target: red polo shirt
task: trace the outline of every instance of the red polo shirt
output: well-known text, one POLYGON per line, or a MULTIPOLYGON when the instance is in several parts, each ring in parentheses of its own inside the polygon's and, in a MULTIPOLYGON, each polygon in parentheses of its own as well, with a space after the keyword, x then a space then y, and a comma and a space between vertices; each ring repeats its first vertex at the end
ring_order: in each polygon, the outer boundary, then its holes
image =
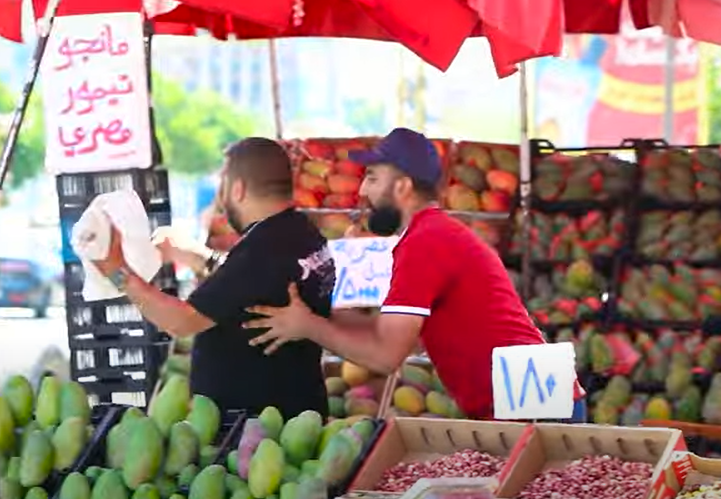
MULTIPOLYGON (((468 416, 478 418, 492 418, 492 388, 491 367, 492 351, 496 347, 545 343, 542 334, 534 325, 517 293, 499 256, 464 224, 436 208, 428 208, 416 214, 393 251, 394 262, 389 293, 381 309, 381 313, 412 314, 426 317, 421 330, 421 338, 427 352, 448 392, 468 416)), ((576 391, 578 398, 584 395, 579 384, 576 391)))

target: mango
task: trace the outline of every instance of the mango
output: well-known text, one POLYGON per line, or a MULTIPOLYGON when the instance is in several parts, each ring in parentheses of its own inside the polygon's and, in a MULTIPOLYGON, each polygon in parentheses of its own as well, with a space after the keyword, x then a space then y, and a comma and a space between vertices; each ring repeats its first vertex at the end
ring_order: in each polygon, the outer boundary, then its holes
POLYGON ((306 460, 312 458, 317 446, 322 430, 322 419, 320 415, 311 411, 304 411, 304 412, 288 421, 281 432, 280 439, 280 443, 290 463, 299 466, 306 460))
POLYGON ((289 482, 281 485, 279 495, 279 499, 296 499, 297 495, 298 487, 298 483, 289 482))
POLYGON ((320 466, 320 462, 316 459, 310 459, 303 462, 300 468, 301 475, 315 476, 320 466))
POLYGON ((25 499, 48 499, 48 493, 41 487, 33 487, 27 491, 26 496, 25 494, 25 499))
POLYGON ((0 477, 2 477, 6 476, 7 470, 9 464, 9 460, 5 455, 1 454, 0 455, 0 477))
POLYGON ((660 396, 654 396, 648 403, 645 410, 645 419, 670 420, 672 416, 672 409, 667 400, 660 396))
POLYGON ((18 375, 9 377, 1 392, 3 397, 9 404, 16 426, 21 427, 27 425, 32 418, 34 402, 34 392, 31 384, 25 377, 18 375))
POLYGON ((225 475, 225 483, 226 491, 230 494, 232 494, 238 490, 245 489, 245 490, 250 498, 249 488, 246 483, 236 475, 229 473, 225 475))
POLYGON ((376 428, 372 420, 368 419, 363 419, 353 423, 352 428, 361 438, 364 444, 370 441, 374 433, 376 428))
POLYGON ((129 494, 123 482, 122 476, 120 472, 115 470, 107 470, 99 477, 92 490, 91 499, 129 499, 129 494))
POLYGON ((452 400, 443 394, 433 391, 431 391, 426 395, 425 404, 428 411, 436 415, 446 417, 450 417, 452 400))
POLYGON ((216 459, 218 455, 219 450, 217 446, 210 445, 200 448, 200 454, 199 463, 201 468, 204 468, 211 465, 211 464, 215 464, 216 459))
POLYGON ((211 465, 201 471, 193 481, 190 487, 189 499, 224 499, 226 490, 225 483, 226 471, 221 465, 211 465))
POLYGON ((6 453, 15 447, 16 438, 15 437, 15 424, 11 407, 4 396, 0 396, 0 453, 6 453))
POLYGON ((55 426, 60 422, 60 396, 61 386, 59 380, 53 376, 46 376, 41 383, 37 398, 35 419, 43 429, 55 426))
POLYGON ((432 390, 440 393, 445 394, 446 392, 445 386, 443 384, 436 370, 433 370, 432 377, 431 386, 432 390))
POLYGON ((356 194, 360 187, 361 179, 357 177, 348 175, 338 174, 330 175, 327 179, 328 186, 331 193, 338 194, 356 194))
POLYGON ((376 394, 373 388, 368 385, 362 385, 349 389, 345 394, 345 398, 365 399, 369 399, 373 400, 376 398, 376 394))
POLYGON ((28 438, 25 446, 22 450, 20 458, 20 483, 23 487, 28 488, 42 485, 49 476, 52 470, 54 461, 53 456, 53 445, 43 431, 34 431, 28 438))
POLYGON ((264 429, 266 437, 278 441, 284 422, 283 418, 279 410, 276 407, 270 406, 263 409, 258 418, 264 429))
POLYGON ((18 456, 14 456, 9 459, 7 467, 6 477, 18 482, 20 481, 21 458, 18 456))
POLYGON ((238 451, 234 450, 227 455, 226 462, 226 466, 229 472, 234 475, 238 475, 238 451))
POLYGON ((220 410, 213 400, 202 395, 195 395, 192 400, 190 412, 187 416, 186 420, 194 430, 198 437, 200 446, 206 446, 212 444, 220 428, 221 420, 221 415, 220 410))
POLYGON ((245 480, 248 480, 248 473, 251 459, 261 441, 266 437, 265 429, 260 421, 256 418, 251 418, 246 421, 238 448, 238 463, 237 467, 239 476, 245 480))
POLYGON ((174 480, 170 477, 161 475, 155 478, 154 485, 159 493, 161 498, 167 499, 175 493, 177 492, 178 488, 174 480))
POLYGON ((183 495, 179 493, 174 493, 176 494, 171 495, 169 499, 187 499, 183 495))
POLYGON ((132 423, 130 434, 122 469, 122 478, 129 489, 135 490, 142 484, 151 481, 157 475, 163 461, 164 453, 164 441, 161 433, 153 419, 149 418, 143 418, 132 423))
POLYGON ((23 491, 22 487, 18 481, 5 477, 0 479, 0 497, 3 499, 23 499, 23 491))
POLYGON ((176 476, 188 465, 196 462, 198 457, 200 448, 198 436, 189 422, 183 421, 174 424, 171 428, 167 448, 167 454, 165 460, 164 469, 166 476, 176 476))
POLYGON ((375 400, 369 399, 348 399, 345 404, 345 411, 348 416, 369 416, 373 417, 376 416, 380 405, 375 400))
POLYGON ((128 422, 147 417, 143 411, 137 407, 130 407, 125 410, 120 421, 121 424, 124 424, 128 422))
POLYGON ((479 211, 481 206, 477 195, 472 189, 462 184, 455 184, 448 187, 445 194, 446 199, 446 203, 449 209, 460 211, 479 211))
POLYGON ((341 366, 341 377, 346 384, 351 387, 362 385, 368 381, 370 377, 370 372, 365 368, 352 363, 348 361, 344 361, 341 366))
POLYGON ((188 414, 188 408, 190 404, 190 390, 188 378, 180 375, 173 375, 168 380, 165 386, 161 389, 156 398, 151 405, 148 414, 155 423, 163 436, 167 436, 173 424, 180 421, 184 420, 188 414))
POLYGON ((298 499, 327 499, 328 492, 326 483, 320 478, 311 477, 300 482, 296 493, 298 499))
POLYGON ((179 475, 177 481, 179 487, 189 487, 195 478, 198 474, 200 470, 198 466, 194 464, 190 464, 183 469, 179 475))
POLYGON ((54 452, 54 469, 58 471, 66 471, 73 465, 82 452, 85 446, 87 436, 85 422, 81 417, 70 417, 62 422, 52 437, 51 441, 54 452))
POLYGON ((397 408, 406 412, 414 416, 416 416, 424 412, 425 408, 425 400, 423 394, 415 388, 410 386, 403 386, 396 389, 393 396, 393 405, 397 408))
POLYGON ((92 486, 97 480, 106 470, 98 466, 89 466, 85 471, 84 475, 88 480, 92 486))
POLYGON ((250 462, 248 476, 248 481, 249 489, 253 497, 260 499, 265 498, 279 490, 284 469, 285 463, 285 459, 283 449, 273 439, 263 439, 257 449, 250 462))
POLYGON ((329 396, 339 396, 344 394, 349 387, 341 377, 329 377, 325 379, 326 390, 329 396))
POLYGON ((147 418, 144 415, 136 416, 131 413, 131 409, 128 409, 124 414, 119 423, 109 430, 106 440, 106 463, 110 468, 117 469, 121 469, 125 459, 126 452, 129 442, 132 428, 136 421, 147 418))
POLYGON ((346 400, 342 397, 336 396, 329 396, 328 399, 329 415, 332 417, 336 417, 341 418, 346 416, 345 407, 346 400))
POLYGON ((412 386, 425 395, 429 390, 430 392, 433 382, 433 378, 431 373, 427 370, 421 367, 409 364, 402 366, 400 383, 404 386, 412 386))
POLYGON ((330 486, 335 486, 340 484, 350 473, 358 455, 354 450, 353 445, 344 435, 339 433, 333 436, 327 446, 321 454, 318 463, 318 470, 312 475, 321 479, 330 486))
POLYGON ((62 384, 60 391, 60 421, 75 417, 79 418, 86 424, 90 423, 91 410, 87 393, 81 384, 74 381, 70 381, 62 384))
POLYGON ((248 488, 241 488, 235 491, 234 491, 230 497, 230 499, 252 499, 252 496, 248 488))
POLYGON ((348 423, 344 420, 335 420, 325 425, 322 430, 318 446, 317 455, 321 455, 323 451, 330 441, 332 437, 343 429, 348 428, 348 423))
POLYGON ((286 463, 283 470, 282 479, 281 478, 282 483, 292 482, 296 482, 299 478, 301 473, 298 468, 290 464, 286 463))
POLYGON ((132 496, 132 499, 161 499, 160 493, 157 488, 152 484, 146 483, 139 486, 132 496))

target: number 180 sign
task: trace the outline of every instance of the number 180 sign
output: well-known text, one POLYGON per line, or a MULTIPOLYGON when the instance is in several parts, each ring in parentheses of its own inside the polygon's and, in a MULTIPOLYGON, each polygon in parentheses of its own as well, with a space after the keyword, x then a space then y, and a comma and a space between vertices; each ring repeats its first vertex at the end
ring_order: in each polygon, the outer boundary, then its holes
POLYGON ((494 409, 494 418, 499 419, 567 419, 572 417, 574 400, 574 390, 576 379, 574 346, 569 342, 555 344, 527 345, 494 348, 492 356, 492 374, 494 409))

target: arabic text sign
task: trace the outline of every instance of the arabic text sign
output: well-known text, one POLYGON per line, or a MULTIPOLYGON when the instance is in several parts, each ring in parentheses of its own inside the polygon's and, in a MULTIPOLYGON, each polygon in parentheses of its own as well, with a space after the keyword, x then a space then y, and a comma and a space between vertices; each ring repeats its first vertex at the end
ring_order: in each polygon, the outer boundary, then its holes
POLYGON ((575 351, 571 342, 551 344, 511 346, 494 348, 492 356, 492 374, 494 413, 495 419, 569 419, 573 414, 575 376, 575 351))
POLYGON ((398 237, 382 238, 359 238, 334 240, 329 242, 331 253, 334 259, 336 268, 336 283, 333 295, 333 307, 338 308, 363 307, 372 307, 381 305, 388 293, 392 268, 392 249, 398 241, 398 237))
POLYGON ((142 18, 140 13, 112 13, 80 16, 62 16, 55 19, 41 68, 46 127, 46 166, 53 174, 149 167, 152 161, 150 136, 149 107, 142 18))

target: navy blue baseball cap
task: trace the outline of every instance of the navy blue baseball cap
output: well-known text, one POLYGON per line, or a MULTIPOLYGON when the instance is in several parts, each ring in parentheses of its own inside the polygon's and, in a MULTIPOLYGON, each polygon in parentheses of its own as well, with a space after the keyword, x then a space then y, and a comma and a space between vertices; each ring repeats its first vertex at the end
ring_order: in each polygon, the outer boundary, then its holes
POLYGON ((349 151, 349 159, 366 167, 379 164, 391 164, 400 170, 411 179, 423 182, 430 185, 435 186, 439 183, 442 177, 441 161, 435 146, 425 135, 405 128, 395 128, 372 150, 361 150, 349 151))

